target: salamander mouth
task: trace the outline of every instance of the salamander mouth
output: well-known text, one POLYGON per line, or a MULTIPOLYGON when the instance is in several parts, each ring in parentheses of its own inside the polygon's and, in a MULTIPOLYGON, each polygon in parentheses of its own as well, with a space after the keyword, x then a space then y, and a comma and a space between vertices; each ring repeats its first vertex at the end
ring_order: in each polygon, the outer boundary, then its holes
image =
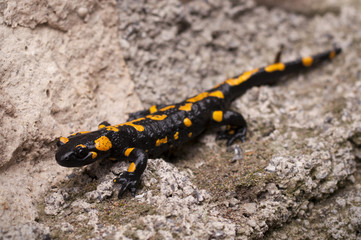
POLYGON ((98 159, 94 159, 92 158, 92 154, 90 151, 85 157, 81 158, 78 158, 73 152, 67 153, 65 153, 65 154, 60 151, 59 150, 56 154, 56 160, 59 165, 66 167, 79 167, 87 165, 92 163, 96 161, 98 159))

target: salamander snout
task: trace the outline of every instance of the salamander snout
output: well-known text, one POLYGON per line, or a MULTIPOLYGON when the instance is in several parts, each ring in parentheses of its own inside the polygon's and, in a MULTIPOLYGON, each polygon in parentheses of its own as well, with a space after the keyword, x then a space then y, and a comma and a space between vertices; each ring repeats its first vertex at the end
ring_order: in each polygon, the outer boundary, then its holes
POLYGON ((96 161, 97 159, 93 157, 93 153, 94 153, 95 156, 97 154, 94 152, 85 152, 80 153, 83 155, 79 155, 79 153, 75 151, 66 151, 66 152, 60 147, 55 156, 57 163, 62 166, 67 167, 78 167, 86 165, 96 161))
POLYGON ((90 164, 104 157, 105 153, 100 153, 90 144, 86 141, 79 141, 81 140, 85 140, 79 137, 67 138, 60 138, 57 144, 58 149, 55 155, 56 160, 59 165, 66 167, 78 167, 90 164))

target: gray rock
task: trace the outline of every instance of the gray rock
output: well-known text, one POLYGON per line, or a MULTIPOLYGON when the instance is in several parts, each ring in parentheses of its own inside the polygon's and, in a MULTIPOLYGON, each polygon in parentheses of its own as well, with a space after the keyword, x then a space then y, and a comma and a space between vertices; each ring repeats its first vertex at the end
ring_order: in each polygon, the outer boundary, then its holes
POLYGON ((360 226, 360 188, 356 160, 360 159, 359 140, 361 125, 360 105, 361 88, 358 65, 360 56, 361 21, 357 6, 351 7, 338 3, 339 14, 327 14, 306 17, 275 8, 267 9, 250 0, 234 1, 193 1, 184 6, 177 0, 165 1, 131 1, 85 2, 43 3, 31 0, 28 5, 11 3, 1 5, 1 55, 2 72, 0 112, 2 121, 1 134, 4 138, 0 145, 3 152, 1 162, 1 233, 9 238, 38 238, 60 234, 59 238, 103 239, 113 236, 118 239, 151 238, 207 239, 212 238, 238 239, 262 238, 357 239, 360 226), (155 103, 169 103, 182 100, 241 72, 272 63, 280 45, 284 44, 283 60, 289 60, 330 48, 335 42, 344 48, 344 54, 314 71, 301 74, 275 86, 254 87, 231 106, 244 115, 249 125, 248 140, 240 146, 244 151, 241 170, 229 162, 230 156, 222 142, 214 142, 214 135, 205 135, 196 142, 195 147, 185 147, 188 161, 165 162, 161 159, 150 160, 136 197, 115 198, 120 185, 113 185, 111 180, 127 168, 127 164, 113 164, 107 161, 74 171, 72 177, 66 178, 71 172, 55 165, 53 145, 55 137, 79 130, 96 129, 96 124, 106 119, 113 123, 125 121, 127 112, 147 107, 155 103), (219 185, 214 179, 201 179, 210 172, 224 183, 219 185), (36 205, 40 198, 39 212, 36 205))

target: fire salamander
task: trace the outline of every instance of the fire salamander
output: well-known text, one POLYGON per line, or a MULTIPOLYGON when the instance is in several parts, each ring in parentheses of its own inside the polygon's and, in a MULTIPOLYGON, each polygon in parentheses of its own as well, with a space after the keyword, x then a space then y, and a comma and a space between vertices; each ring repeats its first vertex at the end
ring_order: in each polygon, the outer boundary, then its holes
POLYGON ((57 152, 55 156, 56 160, 61 166, 70 167, 80 167, 105 158, 111 158, 119 160, 128 160, 130 164, 129 168, 118 177, 113 182, 122 184, 118 198, 128 189, 134 197, 141 176, 147 165, 148 158, 155 158, 171 148, 179 146, 199 135, 208 127, 226 126, 225 130, 219 132, 217 139, 226 139, 229 146, 237 140, 245 141, 247 125, 243 115, 228 109, 233 100, 243 94, 252 87, 267 84, 273 84, 282 76, 312 67, 326 60, 332 59, 342 51, 339 47, 332 50, 286 63, 279 62, 265 67, 245 72, 240 75, 227 80, 209 90, 175 104, 165 105, 154 105, 148 109, 130 114, 128 121, 117 125, 112 125, 105 121, 99 124, 99 130, 74 133, 68 137, 59 137, 57 152))

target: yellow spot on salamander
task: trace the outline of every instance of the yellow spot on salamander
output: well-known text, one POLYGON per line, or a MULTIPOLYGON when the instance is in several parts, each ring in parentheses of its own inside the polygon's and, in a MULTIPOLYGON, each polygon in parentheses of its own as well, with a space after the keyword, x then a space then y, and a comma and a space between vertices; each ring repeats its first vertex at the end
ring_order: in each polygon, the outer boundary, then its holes
POLYGON ((68 142, 70 140, 68 138, 64 137, 60 137, 59 141, 63 143, 64 144, 68 142))
POLYGON ((106 130, 111 131, 117 132, 120 130, 116 127, 112 126, 108 126, 107 125, 106 130))
POLYGON ((208 94, 208 92, 205 92, 201 93, 194 97, 187 100, 187 102, 194 102, 192 103, 203 100, 204 98, 208 97, 209 92, 208 94))
POLYGON ((270 65, 265 68, 266 73, 267 72, 282 71, 285 69, 285 65, 282 63, 275 63, 277 64, 270 65))
POLYGON ((221 111, 214 111, 213 114, 213 120, 217 122, 221 122, 223 119, 223 112, 221 111))
POLYGON ((159 145, 167 143, 167 135, 166 137, 162 139, 158 139, 156 142, 156 146, 161 146, 159 145))
POLYGON ((132 162, 129 167, 128 170, 128 172, 134 172, 136 168, 136 165, 132 162))
POLYGON ((253 74, 259 71, 259 69, 253 69, 253 70, 245 72, 237 78, 232 78, 225 81, 228 85, 235 86, 240 84, 244 82, 250 78, 253 74))
POLYGON ((131 123, 127 124, 125 124, 133 127, 138 131, 144 131, 144 127, 140 125, 136 125, 131 123))
POLYGON ((304 57, 303 59, 302 57, 302 62, 305 67, 307 67, 311 66, 313 62, 313 58, 311 57, 304 57))
POLYGON ((335 51, 331 51, 329 55, 329 58, 332 59, 336 56, 336 52, 335 51))
POLYGON ((97 153, 92 151, 91 154, 92 152, 92 159, 95 159, 97 157, 97 153))
POLYGON ((75 147, 87 148, 86 147, 86 146, 82 144, 80 144, 75 147))
POLYGON ((127 157, 129 156, 134 149, 135 148, 127 148, 125 151, 124 155, 127 157))
POLYGON ((239 78, 232 78, 228 79, 224 82, 227 83, 229 85, 234 86, 239 85, 241 82, 240 83, 239 78))
POLYGON ((71 136, 79 135, 88 133, 91 131, 82 131, 80 132, 79 132, 71 134, 71 136))
POLYGON ((235 130, 229 130, 228 132, 230 135, 234 135, 235 134, 235 130))
POLYGON ((192 103, 186 103, 186 104, 179 107, 178 109, 184 111, 191 111, 192 107, 192 103))
POLYGON ((194 97, 186 100, 188 101, 186 102, 190 102, 192 103, 200 101, 207 97, 211 97, 224 98, 224 96, 222 92, 218 90, 218 91, 211 92, 209 93, 210 92, 205 92, 201 93, 194 97))
POLYGON ((145 120, 145 118, 139 118, 134 120, 133 120, 129 122, 126 123, 134 123, 140 121, 145 120))
POLYGON ((185 126, 190 127, 192 124, 191 120, 189 118, 185 118, 183 122, 184 122, 185 126))
POLYGON ((147 115, 146 117, 150 119, 160 121, 158 120, 163 120, 168 117, 166 116, 168 115, 162 114, 164 115, 147 115))
POLYGON ((161 111, 165 111, 170 109, 175 108, 175 105, 172 105, 165 107, 159 110, 161 111))
POLYGON ((190 138, 192 137, 192 133, 191 131, 188 135, 189 139, 190 138))
POLYGON ((114 127, 118 127, 126 125, 130 126, 134 128, 138 131, 144 131, 144 127, 143 126, 134 124, 136 122, 141 121, 146 119, 144 118, 141 118, 133 120, 132 121, 117 125, 114 127))
POLYGON ((219 91, 216 91, 209 93, 209 96, 212 97, 222 98, 223 100, 224 97, 223 92, 218 90, 219 91))
POLYGON ((112 157, 110 158, 109 159, 109 160, 114 161, 118 160, 117 159, 117 158, 112 157))
POLYGON ((101 136, 101 137, 95 140, 95 145, 96 149, 98 149, 100 151, 107 151, 112 148, 112 144, 108 137, 104 136, 101 136))
POLYGON ((98 130, 99 129, 106 127, 106 125, 102 124, 98 126, 98 130))
POLYGON ((174 139, 177 140, 179 137, 179 132, 176 132, 174 135, 174 139))
POLYGON ((152 105, 154 106, 151 106, 149 110, 151 114, 157 112, 158 111, 156 105, 152 105))

